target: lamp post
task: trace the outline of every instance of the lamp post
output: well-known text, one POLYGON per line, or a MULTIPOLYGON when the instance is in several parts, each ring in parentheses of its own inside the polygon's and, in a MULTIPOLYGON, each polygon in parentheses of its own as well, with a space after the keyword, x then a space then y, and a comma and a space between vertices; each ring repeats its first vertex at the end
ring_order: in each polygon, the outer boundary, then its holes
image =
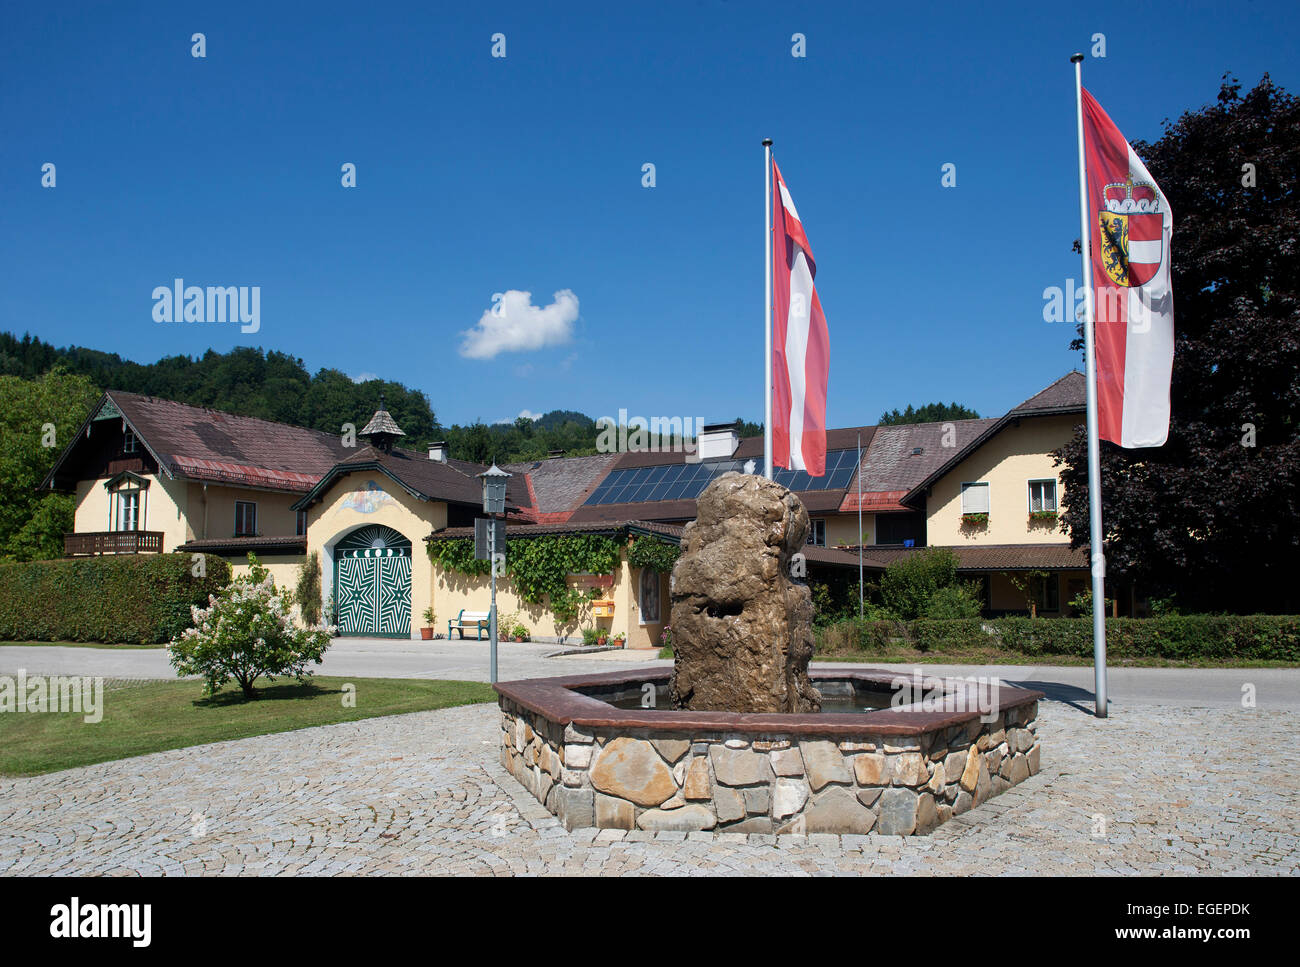
MULTIPOLYGON (((511 474, 498 468, 495 463, 488 470, 478 475, 483 481, 483 510, 488 516, 491 601, 489 619, 490 645, 490 683, 495 684, 498 679, 498 669, 497 655, 498 633, 496 595, 496 582, 498 563, 498 551, 496 546, 497 530, 496 524, 497 514, 504 514, 507 482, 511 474)), ((501 560, 504 560, 504 548, 501 549, 501 560)))

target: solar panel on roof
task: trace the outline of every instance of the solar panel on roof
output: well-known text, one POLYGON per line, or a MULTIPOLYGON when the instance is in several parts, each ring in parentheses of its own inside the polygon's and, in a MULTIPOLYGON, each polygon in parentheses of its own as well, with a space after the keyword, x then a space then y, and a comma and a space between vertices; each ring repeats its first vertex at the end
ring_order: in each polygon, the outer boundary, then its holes
MULTIPOLYGON (((666 464, 637 468, 625 468, 611 472, 585 502, 589 505, 652 502, 697 498, 713 479, 728 471, 743 471, 743 461, 721 460, 696 463, 666 464)), ((840 489, 847 485, 857 464, 857 450, 836 450, 827 453, 826 472, 822 477, 812 478, 805 472, 777 468, 774 473, 774 480, 797 492, 811 492, 840 489)))

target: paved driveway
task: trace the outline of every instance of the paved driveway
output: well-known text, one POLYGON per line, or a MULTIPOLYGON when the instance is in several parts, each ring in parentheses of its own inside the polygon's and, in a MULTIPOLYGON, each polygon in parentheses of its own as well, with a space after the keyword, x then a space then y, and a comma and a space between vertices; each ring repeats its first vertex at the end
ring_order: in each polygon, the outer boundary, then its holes
MULTIPOLYGON (((1180 704, 1231 709, 1241 707, 1244 686, 1252 688, 1258 708, 1300 711, 1300 669, 1173 669, 1112 666, 1109 671, 1109 692, 1115 713, 1133 704, 1180 704)), ((328 652, 318 674, 351 677, 430 678, 488 681, 488 647, 486 642, 435 641, 425 642, 349 638, 336 640, 328 652)), ((21 668, 33 674, 76 674, 118 679, 174 679, 164 649, 105 649, 55 646, 0 646, 0 674, 12 674, 21 668)), ((562 648, 556 644, 499 643, 499 680, 550 676, 666 664, 651 650, 606 651, 594 654, 546 658, 562 648)), ((1057 699, 1091 707, 1093 672, 1089 666, 924 666, 920 669, 925 675, 994 675, 1009 683, 1027 683, 1057 699)), ((914 665, 878 665, 910 675, 914 665)))
POLYGON ((1040 707, 1043 771, 925 837, 839 836, 781 837, 712 833, 567 832, 497 764, 497 709, 483 705, 347 723, 161 753, 28 779, 0 781, 0 874, 697 874, 1182 874, 1295 875, 1300 873, 1299 796, 1294 778, 1300 768, 1300 713, 1138 705, 1100 721, 1062 702, 1048 700, 1040 707))
MULTIPOLYGON (((317 674, 346 677, 430 678, 489 681, 489 644, 485 641, 413 641, 345 638, 334 641, 320 666, 312 666, 317 674)), ((117 679, 175 679, 163 648, 127 648, 115 649, 60 646, 0 646, 0 674, 12 674, 20 668, 35 674, 75 674, 117 679)), ((564 650, 566 645, 504 642, 498 644, 499 680, 577 673, 589 670, 611 670, 659 663, 654 650, 605 651, 594 655, 549 659, 545 656, 564 650)))

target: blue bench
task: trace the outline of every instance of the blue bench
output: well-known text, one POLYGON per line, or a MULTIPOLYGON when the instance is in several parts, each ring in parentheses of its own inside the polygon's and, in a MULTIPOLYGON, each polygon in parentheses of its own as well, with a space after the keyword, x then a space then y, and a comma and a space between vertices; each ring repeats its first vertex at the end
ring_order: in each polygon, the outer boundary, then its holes
POLYGON ((462 608, 457 617, 448 621, 448 640, 452 639, 453 630, 459 630, 461 639, 465 639, 464 631, 468 628, 476 629, 476 640, 483 640, 484 635, 490 632, 490 616, 488 612, 473 612, 462 608))

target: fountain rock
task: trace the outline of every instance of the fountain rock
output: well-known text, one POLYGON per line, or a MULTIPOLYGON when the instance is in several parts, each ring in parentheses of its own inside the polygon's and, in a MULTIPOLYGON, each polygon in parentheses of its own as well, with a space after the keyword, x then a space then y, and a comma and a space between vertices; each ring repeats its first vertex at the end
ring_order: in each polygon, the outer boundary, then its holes
POLYGON ((810 525, 805 507, 791 491, 760 476, 726 473, 710 484, 698 498, 696 519, 685 527, 681 554, 673 570, 671 586, 671 622, 675 664, 671 687, 672 706, 679 709, 740 712, 804 713, 821 711, 821 696, 809 680, 808 667, 813 651, 811 591, 791 578, 791 557, 804 548, 810 525))

